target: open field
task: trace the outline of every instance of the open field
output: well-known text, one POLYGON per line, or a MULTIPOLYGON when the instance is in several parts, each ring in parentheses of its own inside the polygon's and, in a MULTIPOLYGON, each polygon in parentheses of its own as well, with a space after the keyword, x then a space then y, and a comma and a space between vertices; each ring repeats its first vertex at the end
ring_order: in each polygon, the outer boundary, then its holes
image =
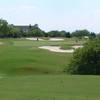
MULTIPOLYGON (((66 53, 57 53, 46 50, 39 49, 38 47, 43 46, 53 45, 54 46, 60 46, 63 48, 69 48, 74 45, 76 45, 75 40, 71 40, 59 41, 32 41, 24 39, 0 39, 0 43, 4 43, 0 45, 0 100, 99 100, 100 98, 100 77, 98 76, 74 76, 63 73, 63 70, 67 65, 72 57, 72 54, 66 53)), ((76 44, 83 44, 83 41, 80 41, 76 44)))

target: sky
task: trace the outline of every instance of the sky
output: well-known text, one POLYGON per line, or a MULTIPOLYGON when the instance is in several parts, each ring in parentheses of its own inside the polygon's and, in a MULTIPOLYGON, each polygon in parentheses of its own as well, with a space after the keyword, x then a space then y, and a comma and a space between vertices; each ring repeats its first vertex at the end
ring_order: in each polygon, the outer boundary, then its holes
POLYGON ((88 29, 88 30, 93 32, 100 33, 100 0, 0 0, 0 18, 2 18, 6 20, 11 24, 18 25, 26 25, 33 24, 31 25, 38 24, 39 24, 40 28, 45 31, 58 30, 64 30, 72 32, 73 31, 80 29, 88 29))

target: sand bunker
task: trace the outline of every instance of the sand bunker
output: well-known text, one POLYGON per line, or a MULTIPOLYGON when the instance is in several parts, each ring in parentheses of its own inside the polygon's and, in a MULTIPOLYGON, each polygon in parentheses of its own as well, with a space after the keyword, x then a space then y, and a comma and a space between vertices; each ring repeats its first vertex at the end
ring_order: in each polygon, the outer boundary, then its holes
POLYGON ((73 53, 75 50, 76 49, 84 47, 82 46, 72 46, 73 49, 64 50, 60 48, 62 47, 59 46, 43 46, 38 48, 43 49, 45 49, 50 51, 55 52, 68 53, 73 53))
MULTIPOLYGON (((49 38, 49 41, 64 41, 64 39, 62 38, 49 38)), ((27 40, 31 40, 36 41, 38 39, 36 38, 26 38, 27 40)), ((44 41, 44 39, 38 38, 39 41, 44 41)))
POLYGON ((60 46, 43 46, 38 48, 42 49, 46 49, 53 52, 57 52, 68 53, 73 53, 74 51, 74 49, 64 50, 62 50, 60 46))
POLYGON ((60 38, 50 38, 49 41, 64 41, 64 39, 60 38))
POLYGON ((39 38, 27 38, 25 39, 30 40, 37 41, 37 39, 41 41, 43 41, 43 39, 39 38))

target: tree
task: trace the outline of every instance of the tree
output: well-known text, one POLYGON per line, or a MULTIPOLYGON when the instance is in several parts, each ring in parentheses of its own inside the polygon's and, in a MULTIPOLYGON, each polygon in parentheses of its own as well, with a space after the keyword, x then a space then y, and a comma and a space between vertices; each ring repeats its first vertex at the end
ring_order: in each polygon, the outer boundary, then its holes
POLYGON ((89 36, 90 34, 91 33, 87 30, 77 30, 74 32, 72 32, 71 36, 74 37, 76 37, 81 38, 85 36, 89 36))
POLYGON ((0 19, 0 37, 6 37, 9 32, 9 28, 8 23, 6 20, 0 19))
POLYGON ((96 38, 96 34, 93 32, 91 32, 89 38, 92 39, 96 38))
POLYGON ((63 37, 70 38, 71 36, 70 32, 62 31, 60 33, 61 37, 63 37))
POLYGON ((61 33, 59 31, 56 30, 48 32, 49 37, 61 37, 61 33))
POLYGON ((38 37, 42 37, 43 36, 43 32, 39 29, 33 29, 31 32, 31 36, 38 37))
POLYGON ((65 37, 70 38, 71 38, 71 36, 70 32, 66 32, 65 37))
POLYGON ((70 32, 67 32, 63 30, 64 31, 59 31, 55 30, 53 31, 47 32, 48 36, 51 37, 63 37, 70 38, 71 37, 70 32))
POLYGON ((90 41, 83 46, 85 47, 77 50, 75 51, 77 52, 75 52, 71 61, 69 65, 66 69, 67 72, 71 74, 76 74, 91 75, 100 75, 100 38, 95 38, 97 39, 91 40, 90 41))
POLYGON ((20 29, 19 29, 13 25, 9 25, 9 32, 8 37, 13 37, 14 38, 21 37, 21 34, 20 29))
POLYGON ((30 35, 31 36, 37 37, 41 37, 44 36, 44 32, 38 27, 38 24, 35 24, 31 30, 30 35))
POLYGON ((49 37, 48 32, 43 31, 43 35, 44 37, 48 37, 48 35, 49 37))

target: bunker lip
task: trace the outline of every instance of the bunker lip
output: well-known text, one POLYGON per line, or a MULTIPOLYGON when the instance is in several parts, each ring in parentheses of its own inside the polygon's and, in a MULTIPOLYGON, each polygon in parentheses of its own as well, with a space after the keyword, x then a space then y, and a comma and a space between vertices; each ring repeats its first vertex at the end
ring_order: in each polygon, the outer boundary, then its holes
POLYGON ((72 46, 73 49, 70 49, 64 50, 60 48, 62 47, 58 46, 42 46, 38 48, 43 49, 44 49, 54 52, 67 53, 74 53, 75 50, 74 49, 82 48, 84 46, 72 46))

